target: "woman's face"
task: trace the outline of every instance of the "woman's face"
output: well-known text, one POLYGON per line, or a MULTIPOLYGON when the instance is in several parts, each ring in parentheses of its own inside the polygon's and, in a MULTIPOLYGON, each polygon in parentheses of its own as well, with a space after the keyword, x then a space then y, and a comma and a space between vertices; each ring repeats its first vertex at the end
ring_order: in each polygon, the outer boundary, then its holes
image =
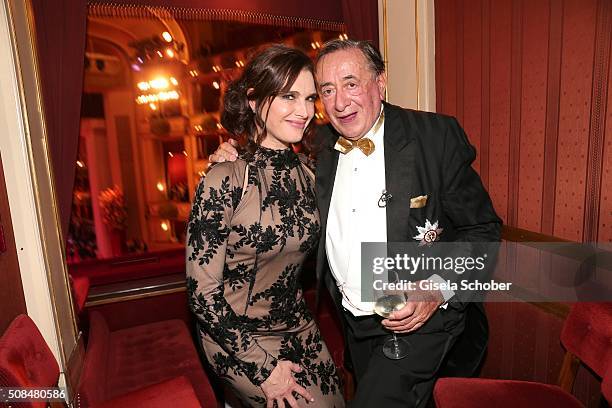
POLYGON ((263 106, 262 113, 266 126, 267 133, 264 139, 261 143, 262 146, 273 149, 283 149, 294 143, 301 141, 305 129, 314 116, 316 95, 317 96, 313 74, 307 70, 302 70, 288 92, 281 94, 274 98, 270 104, 269 109, 267 104, 263 106))

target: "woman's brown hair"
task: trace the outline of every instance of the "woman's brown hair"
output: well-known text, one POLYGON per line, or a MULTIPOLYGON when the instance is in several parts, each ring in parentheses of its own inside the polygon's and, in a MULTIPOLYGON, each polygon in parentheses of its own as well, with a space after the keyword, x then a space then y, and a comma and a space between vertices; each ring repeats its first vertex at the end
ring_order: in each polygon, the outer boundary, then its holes
MULTIPOLYGON (((229 85, 224 96, 223 109, 221 116, 221 123, 226 130, 235 135, 240 136, 245 135, 250 144, 260 144, 266 135, 266 128, 265 119, 269 113, 262 114, 263 107, 267 104, 269 110, 270 104, 275 97, 289 91, 296 79, 303 70, 307 70, 314 75, 314 65, 311 59, 300 50, 280 44, 276 44, 267 47, 253 56, 245 67, 240 77, 229 85), (251 109, 249 102, 255 101, 255 108, 251 109), (263 131, 258 135, 258 128, 263 131)), ((304 138, 309 138, 314 130, 314 123, 312 119, 304 131, 304 138)))

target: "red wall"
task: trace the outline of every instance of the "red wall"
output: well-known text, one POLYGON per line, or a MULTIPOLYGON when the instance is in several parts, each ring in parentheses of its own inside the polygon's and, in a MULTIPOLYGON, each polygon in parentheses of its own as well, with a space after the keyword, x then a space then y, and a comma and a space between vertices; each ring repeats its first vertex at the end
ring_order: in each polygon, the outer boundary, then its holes
MULTIPOLYGON (((575 241, 612 241, 612 90, 609 85, 612 75, 611 53, 612 35, 612 2, 606 0, 435 0, 436 26, 436 87, 438 112, 457 116, 479 153, 475 165, 491 195, 497 210, 507 225, 575 241)), ((487 304, 491 332, 488 356, 482 371, 482 377, 517 379, 556 383, 564 351, 559 342, 562 320, 529 304, 528 303, 487 304)), ((600 381, 584 368, 580 368, 573 393, 590 408, 598 406, 600 381)))
POLYGON ((507 225, 575 241, 612 241, 612 94, 609 90, 612 25, 612 2, 607 0, 436 0, 436 75, 437 111, 458 117, 478 151, 478 158, 474 165, 489 190, 498 212, 507 225))

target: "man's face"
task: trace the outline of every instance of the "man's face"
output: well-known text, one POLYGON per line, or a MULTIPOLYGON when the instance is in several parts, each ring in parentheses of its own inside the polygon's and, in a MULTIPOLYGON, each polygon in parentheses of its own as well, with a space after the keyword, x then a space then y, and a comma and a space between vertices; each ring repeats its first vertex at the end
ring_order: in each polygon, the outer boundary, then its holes
POLYGON ((316 75, 318 90, 326 112, 332 124, 341 135, 350 140, 357 140, 364 136, 374 124, 379 115, 386 85, 385 73, 377 76, 369 69, 366 59, 359 49, 348 49, 337 51, 324 56, 317 64, 316 75))

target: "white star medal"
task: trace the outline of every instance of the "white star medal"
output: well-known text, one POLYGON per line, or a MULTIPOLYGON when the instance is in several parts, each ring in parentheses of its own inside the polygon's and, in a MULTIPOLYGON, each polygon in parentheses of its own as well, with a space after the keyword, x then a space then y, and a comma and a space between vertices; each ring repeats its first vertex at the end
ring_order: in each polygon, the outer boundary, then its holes
POLYGON ((420 241, 419 246, 430 245, 434 242, 438 240, 441 233, 442 233, 443 229, 438 227, 438 220, 432 224, 429 220, 426 219, 425 227, 416 226, 419 234, 413 237, 413 239, 420 241))

